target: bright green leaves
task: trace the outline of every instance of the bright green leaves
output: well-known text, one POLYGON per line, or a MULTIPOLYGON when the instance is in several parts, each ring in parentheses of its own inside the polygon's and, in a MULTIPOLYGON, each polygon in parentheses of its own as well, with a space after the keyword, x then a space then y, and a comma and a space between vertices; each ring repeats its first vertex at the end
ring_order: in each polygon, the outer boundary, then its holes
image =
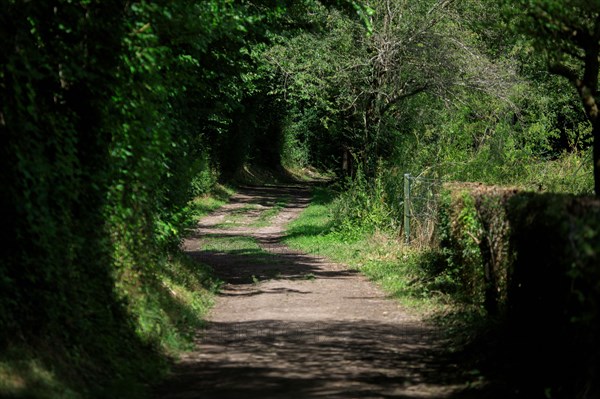
POLYGON ((355 1, 351 1, 352 5, 356 11, 357 14, 363 22, 369 34, 373 34, 372 18, 375 13, 375 10, 367 5, 360 2, 355 1))

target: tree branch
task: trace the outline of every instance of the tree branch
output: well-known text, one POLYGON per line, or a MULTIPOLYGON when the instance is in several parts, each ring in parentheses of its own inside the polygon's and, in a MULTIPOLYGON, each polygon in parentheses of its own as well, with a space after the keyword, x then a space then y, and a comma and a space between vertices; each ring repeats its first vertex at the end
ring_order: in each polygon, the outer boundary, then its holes
POLYGON ((381 111, 382 116, 383 115, 394 105, 404 99, 410 97, 414 96, 418 94, 427 90, 428 86, 427 84, 423 84, 423 85, 417 87, 409 92, 405 93, 398 94, 398 95, 394 97, 388 102, 386 104, 381 111))
POLYGON ((551 63, 548 68, 551 73, 564 77, 570 81, 575 87, 579 89, 582 84, 581 79, 577 75, 575 71, 568 67, 562 64, 558 63, 551 63))

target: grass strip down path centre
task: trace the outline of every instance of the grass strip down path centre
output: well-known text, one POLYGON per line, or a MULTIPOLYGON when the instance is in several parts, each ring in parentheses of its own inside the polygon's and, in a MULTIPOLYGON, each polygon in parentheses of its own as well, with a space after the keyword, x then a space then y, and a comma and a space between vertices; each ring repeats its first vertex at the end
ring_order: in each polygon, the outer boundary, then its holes
POLYGON ((355 398, 458 398, 464 385, 455 368, 442 359, 444 339, 437 329, 387 296, 382 290, 357 271, 316 256, 293 250, 282 244, 287 224, 296 218, 310 202, 310 189, 303 186, 243 187, 228 204, 200 220, 196 228, 184 244, 185 251, 192 257, 211 266, 224 283, 205 328, 198 332, 196 349, 181 356, 170 377, 156 389, 156 398, 355 398))

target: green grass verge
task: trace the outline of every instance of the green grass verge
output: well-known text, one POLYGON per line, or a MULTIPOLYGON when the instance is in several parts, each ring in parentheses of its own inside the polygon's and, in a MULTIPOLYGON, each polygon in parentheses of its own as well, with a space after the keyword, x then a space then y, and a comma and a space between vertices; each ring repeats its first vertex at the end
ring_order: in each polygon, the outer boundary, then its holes
POLYGON ((81 394, 67 385, 62 379, 58 377, 56 372, 37 356, 31 353, 28 348, 23 347, 13 348, 1 355, 0 360, 0 397, 5 398, 63 398, 67 399, 76 398, 82 398, 81 394))
POLYGON ((130 311, 137 321, 136 325, 138 334, 144 341, 150 344, 158 344, 163 352, 169 355, 174 355, 181 351, 193 348, 194 332, 203 325, 204 317, 213 304, 214 295, 219 287, 219 281, 213 278, 208 267, 191 259, 185 255, 181 254, 173 257, 161 267, 157 274, 143 285, 143 289, 134 291, 128 295, 130 303, 130 311))
POLYGON ((0 356, 0 398, 6 398, 72 399, 118 397, 138 399, 150 397, 149 384, 158 380, 168 371, 169 359, 174 358, 179 352, 193 348, 195 331, 202 325, 205 315, 212 305, 219 283, 212 277, 209 268, 181 254, 177 254, 162 262, 152 276, 131 273, 121 276, 119 288, 129 314, 130 326, 121 325, 80 338, 80 344, 65 343, 60 336, 47 337, 41 336, 38 343, 14 343, 2 348, 0 356))
POLYGON ((227 203, 229 199, 235 192, 233 188, 219 184, 217 184, 209 194, 198 197, 192 200, 188 206, 192 221, 196 222, 203 217, 227 203))
POLYGON ((298 219, 289 224, 284 242, 290 247, 325 257, 358 270, 380 286, 386 293, 408 309, 439 326, 449 339, 446 349, 450 352, 458 352, 468 343, 478 339, 496 327, 485 318, 483 310, 479 307, 467 304, 454 289, 456 283, 447 273, 439 273, 445 268, 446 256, 440 249, 414 248, 405 245, 402 238, 392 233, 353 231, 336 228, 333 223, 332 205, 335 200, 335 195, 330 189, 316 188, 313 193, 311 205, 305 209, 298 219))
POLYGON ((336 195, 330 190, 318 187, 314 189, 311 205, 304 210, 300 217, 288 225, 287 234, 284 241, 287 246, 307 252, 320 255, 358 270, 377 283, 392 297, 419 312, 433 312, 442 310, 449 301, 448 297, 438 292, 425 281, 426 270, 435 266, 437 253, 430 251, 410 248, 404 245, 401 238, 391 233, 337 230, 333 225, 332 204, 336 195))

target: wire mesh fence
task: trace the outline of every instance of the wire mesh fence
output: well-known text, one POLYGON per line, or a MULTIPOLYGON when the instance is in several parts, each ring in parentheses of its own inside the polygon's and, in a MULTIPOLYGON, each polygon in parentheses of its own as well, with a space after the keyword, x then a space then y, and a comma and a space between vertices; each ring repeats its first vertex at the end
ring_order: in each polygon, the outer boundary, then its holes
POLYGON ((417 243, 428 244, 433 241, 435 233, 435 229, 439 208, 439 202, 441 195, 442 181, 438 179, 419 177, 413 176, 409 174, 404 174, 404 191, 402 200, 404 207, 404 220, 403 227, 406 244, 417 243))

